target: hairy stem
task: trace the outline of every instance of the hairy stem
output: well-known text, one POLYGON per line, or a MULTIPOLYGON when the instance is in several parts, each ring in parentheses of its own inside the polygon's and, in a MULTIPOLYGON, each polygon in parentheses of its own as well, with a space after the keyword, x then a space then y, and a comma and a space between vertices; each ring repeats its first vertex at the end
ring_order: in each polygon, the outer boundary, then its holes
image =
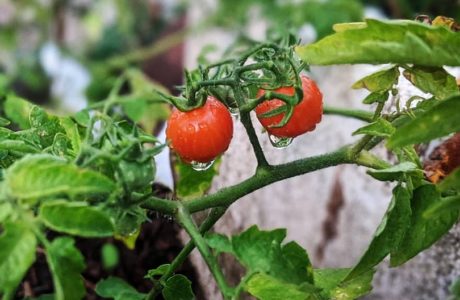
POLYGON ((196 245, 201 254, 203 258, 207 264, 217 283, 225 299, 230 299, 233 294, 232 288, 228 286, 228 285, 217 261, 217 259, 211 251, 205 240, 199 231, 185 206, 180 205, 177 213, 177 218, 180 224, 185 230, 189 235, 196 245))
MULTIPOLYGON (((173 274, 185 261, 190 253, 192 252, 195 247, 195 242, 192 240, 187 243, 187 244, 174 259, 169 266, 168 270, 163 274, 159 280, 161 284, 154 287, 147 296, 147 300, 153 300, 161 291, 165 283, 173 274)), ((199 227, 200 234, 204 234, 211 229, 214 224, 226 213, 227 207, 219 207, 212 209, 208 216, 199 227)))

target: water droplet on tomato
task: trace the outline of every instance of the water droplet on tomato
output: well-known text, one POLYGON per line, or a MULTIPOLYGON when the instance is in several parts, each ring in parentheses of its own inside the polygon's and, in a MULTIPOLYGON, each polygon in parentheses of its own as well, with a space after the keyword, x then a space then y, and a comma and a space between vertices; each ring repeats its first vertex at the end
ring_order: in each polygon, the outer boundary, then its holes
POLYGON ((214 162, 214 160, 212 160, 212 161, 204 163, 203 162, 191 161, 191 163, 190 163, 193 169, 197 171, 204 171, 210 168, 214 162))
POLYGON ((291 144, 293 140, 293 138, 289 137, 279 137, 269 134, 269 139, 272 145, 276 148, 280 149, 285 148, 291 144))

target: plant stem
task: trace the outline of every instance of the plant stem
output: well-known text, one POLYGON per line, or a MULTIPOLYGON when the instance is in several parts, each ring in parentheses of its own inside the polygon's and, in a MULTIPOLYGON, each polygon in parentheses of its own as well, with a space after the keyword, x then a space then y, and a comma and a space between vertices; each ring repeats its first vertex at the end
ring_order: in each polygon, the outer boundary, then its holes
POLYGON ((176 213, 178 206, 178 202, 176 201, 168 200, 160 198, 154 196, 150 196, 150 197, 143 201, 141 205, 139 205, 143 208, 152 210, 157 211, 164 214, 173 215, 176 213))
MULTIPOLYGON (((195 247, 195 244, 193 240, 190 240, 187 244, 174 259, 171 263, 168 269, 165 274, 163 274, 159 280, 161 284, 154 287, 149 293, 146 300, 153 300, 160 293, 162 288, 167 280, 172 276, 176 269, 180 267, 184 262, 195 247)), ((223 216, 227 209, 227 207, 218 207, 213 209, 212 209, 208 216, 199 227, 200 234, 204 234, 211 229, 214 224, 223 216)))
POLYGON ((189 235, 196 245, 201 254, 203 258, 207 264, 217 283, 225 299, 230 299, 233 294, 232 288, 228 286, 216 258, 211 251, 202 235, 200 233, 187 209, 182 205, 180 205, 177 214, 177 218, 180 224, 185 230, 189 235))
POLYGON ((372 112, 364 111, 365 110, 351 109, 341 108, 328 106, 324 106, 323 108, 324 114, 335 115, 354 118, 360 120, 368 122, 371 122, 373 118, 374 114, 372 112))
MULTIPOLYGON (((333 152, 327 154, 301 159, 285 164, 258 169, 255 175, 236 185, 222 189, 214 194, 197 199, 188 201, 185 205, 192 213, 213 207, 224 206, 229 206, 238 199, 258 189, 275 182, 317 170, 341 164, 346 164, 359 162, 359 156, 355 159, 353 158, 350 145, 333 152)), ((375 168, 381 168, 381 163, 376 163, 375 168)), ((370 160, 366 160, 366 165, 371 166, 370 160)))
POLYGON ((254 128, 250 117, 250 113, 245 112, 241 112, 240 117, 241 121, 245 128, 251 144, 258 163, 258 167, 263 168, 269 166, 269 164, 265 156, 258 139, 254 128))

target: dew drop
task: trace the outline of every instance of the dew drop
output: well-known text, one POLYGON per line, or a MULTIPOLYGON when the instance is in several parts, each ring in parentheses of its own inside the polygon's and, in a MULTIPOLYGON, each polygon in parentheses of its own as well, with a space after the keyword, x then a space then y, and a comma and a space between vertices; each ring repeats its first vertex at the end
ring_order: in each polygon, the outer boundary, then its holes
POLYGON ((202 162, 193 161, 190 163, 193 169, 197 171, 204 171, 210 168, 214 162, 214 160, 212 160, 212 161, 204 163, 202 162))
POLYGON ((279 137, 269 134, 269 139, 271 143, 275 148, 279 148, 280 149, 285 148, 291 144, 293 140, 293 138, 289 137, 279 137))

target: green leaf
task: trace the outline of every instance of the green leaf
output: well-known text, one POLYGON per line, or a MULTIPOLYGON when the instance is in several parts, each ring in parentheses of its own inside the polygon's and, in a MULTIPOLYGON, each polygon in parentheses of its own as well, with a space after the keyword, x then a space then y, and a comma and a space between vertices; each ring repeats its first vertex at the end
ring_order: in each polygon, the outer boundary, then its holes
POLYGON ((195 299, 195 297, 191 287, 191 282, 183 275, 178 274, 173 276, 167 280, 163 289, 162 294, 165 300, 191 300, 195 299))
POLYGON ((430 108, 405 124, 398 128, 388 141, 387 146, 390 148, 402 147, 407 145, 425 142, 448 135, 450 133, 460 131, 460 96, 455 96, 445 100, 441 101, 436 105, 430 108))
POLYGON ((207 190, 211 187, 212 180, 218 173, 219 168, 221 159, 217 159, 212 166, 208 169, 204 171, 196 171, 188 164, 180 162, 175 165, 175 169, 178 179, 176 185, 176 191, 177 197, 184 200, 191 199, 204 195, 207 190))
POLYGON ((54 138, 54 140, 52 146, 51 145, 52 152, 55 156, 62 157, 62 158, 69 157, 74 157, 73 153, 71 151, 71 144, 69 139, 65 134, 61 133, 57 133, 54 138))
POLYGON ((413 64, 425 66, 441 66, 445 65, 454 66, 460 66, 460 33, 452 31, 444 27, 432 26, 418 22, 405 20, 380 21, 371 19, 366 19, 365 27, 358 26, 332 34, 313 44, 296 47, 296 51, 303 61, 311 65, 356 64, 360 63, 379 64, 391 63, 398 64, 413 64))
POLYGON ((40 206, 39 215, 40 219, 44 222, 46 226, 56 231, 84 237, 101 237, 112 236, 114 232, 113 224, 107 214, 100 210, 90 206, 85 202, 70 202, 62 200, 58 201, 46 202, 40 206))
POLYGON ((454 298, 450 300, 456 300, 460 299, 460 277, 457 277, 452 283, 449 288, 449 290, 454 298))
POLYGON ((3 127, 8 126, 11 122, 7 119, 0 117, 0 126, 3 127))
POLYGON ((251 272, 263 272, 273 277, 289 283, 298 284, 306 282, 313 283, 313 270, 307 252, 295 242, 290 242, 284 245, 281 244, 286 236, 286 229, 278 229, 271 231, 260 231, 257 226, 253 226, 242 233, 231 238, 231 246, 226 243, 221 237, 208 237, 207 239, 211 246, 217 246, 219 251, 231 251, 239 261, 251 272))
POLYGON ((447 176, 441 181, 439 182, 438 187, 441 192, 445 192, 449 190, 455 190, 460 192, 460 168, 457 168, 447 176))
POLYGON ((430 206, 423 214, 423 218, 430 219, 442 215, 449 212, 454 212, 460 210, 460 195, 456 195, 458 196, 452 196, 443 198, 439 201, 430 206))
POLYGON ((82 110, 73 115, 75 122, 81 126, 86 127, 88 127, 90 123, 91 115, 90 117, 89 112, 87 109, 83 109, 85 110, 82 110))
POLYGON ((373 177, 378 180, 385 181, 391 181, 400 180, 405 174, 409 174, 414 176, 423 177, 423 172, 415 163, 409 162, 402 162, 402 163, 390 167, 385 169, 375 170, 370 170, 366 172, 373 177))
POLYGON ((54 138, 57 133, 63 133, 65 132, 61 125, 58 117, 50 115, 43 109, 35 105, 30 112, 30 125, 34 130, 38 136, 43 147, 47 147, 53 144, 54 138))
POLYGON ((9 119, 18 125, 22 129, 26 129, 30 128, 30 124, 29 119, 30 112, 34 106, 34 105, 27 101, 23 99, 13 95, 9 95, 4 105, 5 114, 9 119))
POLYGON ((109 179, 103 175, 94 171, 85 169, 81 169, 76 166, 54 156, 42 154, 27 156, 13 164, 5 173, 5 183, 10 195, 20 199, 26 199, 55 196, 65 194, 73 196, 77 195, 108 194, 115 190, 115 184, 109 179))
POLYGON ((410 193, 405 189, 399 185, 393 189, 393 197, 385 215, 380 223, 368 248, 359 261, 345 278, 343 282, 345 283, 362 275, 372 269, 384 259, 388 254, 396 249, 400 243, 410 223, 411 212, 410 201, 410 193))
POLYGON ((150 269, 145 277, 146 278, 153 279, 155 278, 153 277, 165 275, 168 270, 170 266, 170 264, 163 264, 154 269, 150 269))
POLYGON ((31 230, 22 224, 14 223, 3 223, 3 231, 0 237, 0 291, 2 291, 6 294, 13 294, 19 284, 29 268, 35 260, 36 258, 35 254, 37 242, 35 236, 31 230))
POLYGON ((95 290, 98 295, 104 298, 108 298, 118 300, 143 300, 146 295, 138 292, 137 290, 122 279, 117 277, 109 277, 106 279, 104 279, 98 282, 95 290))
POLYGON ((378 103, 383 103, 387 101, 389 96, 389 92, 387 90, 386 92, 380 93, 373 92, 368 95, 363 101, 363 104, 372 104, 377 102, 378 103))
POLYGON ((211 247, 212 248, 218 253, 224 252, 231 253, 233 252, 233 248, 232 244, 230 240, 227 236, 220 234, 211 234, 207 233, 205 237, 207 242, 210 248, 211 247))
POLYGON ((105 243, 102 248, 101 251, 101 259, 104 269, 109 270, 113 269, 114 268, 119 264, 119 259, 120 261, 119 255, 118 248, 114 245, 110 243, 105 243))
POLYGON ((391 254, 391 258, 390 262, 391 266, 399 266, 430 246, 446 233, 457 222, 459 215, 459 208, 443 212, 428 218, 424 217, 426 211, 433 205, 435 205, 441 201, 440 195, 435 186, 431 184, 427 184, 419 187, 414 191, 411 203, 412 212, 410 225, 399 246, 391 254))
POLYGON ((440 67, 432 67, 414 66, 413 68, 407 69, 403 72, 404 76, 418 88, 422 91, 431 94, 436 98, 440 100, 444 99, 459 93, 459 89, 455 77, 449 74, 444 68, 440 67))
POLYGON ((282 299, 299 300, 317 299, 315 295, 319 290, 310 284, 298 285, 287 283, 268 275, 261 273, 251 276, 247 283, 245 284, 244 289, 259 300, 278 300, 282 299))
POLYGON ((343 283, 341 282, 351 270, 347 268, 345 269, 315 269, 314 272, 315 286, 324 290, 320 293, 327 299, 346 300, 351 300, 356 299, 369 293, 372 289, 372 281, 375 270, 371 269, 363 274, 343 283))
POLYGON ((8 202, 0 202, 0 224, 4 222, 4 221, 13 211, 12 205, 8 202))
POLYGON ((4 141, 0 141, 0 150, 15 151, 24 154, 32 153, 36 153, 40 152, 40 149, 36 148, 37 147, 32 146, 21 140, 2 140, 4 141))
POLYGON ((400 73, 398 67, 393 67, 389 69, 382 70, 367 76, 353 84, 352 88, 359 89, 363 88, 368 90, 373 93, 383 93, 391 89, 393 85, 397 83, 400 73))
POLYGON ((72 147, 74 153, 79 153, 81 148, 81 138, 78 130, 78 126, 71 118, 67 117, 63 117, 59 119, 61 125, 64 129, 66 136, 70 139, 72 147))
POLYGON ((84 258, 78 249, 75 247, 73 238, 68 237, 58 237, 53 240, 50 245, 46 247, 47 259, 52 274, 55 293, 55 298, 60 299, 79 300, 83 298, 86 292, 81 274, 85 268, 84 258))
POLYGON ((371 123, 360 128, 354 132, 353 131, 353 135, 363 134, 375 136, 387 137, 391 135, 395 130, 394 126, 388 121, 382 118, 380 118, 375 121, 371 123))

